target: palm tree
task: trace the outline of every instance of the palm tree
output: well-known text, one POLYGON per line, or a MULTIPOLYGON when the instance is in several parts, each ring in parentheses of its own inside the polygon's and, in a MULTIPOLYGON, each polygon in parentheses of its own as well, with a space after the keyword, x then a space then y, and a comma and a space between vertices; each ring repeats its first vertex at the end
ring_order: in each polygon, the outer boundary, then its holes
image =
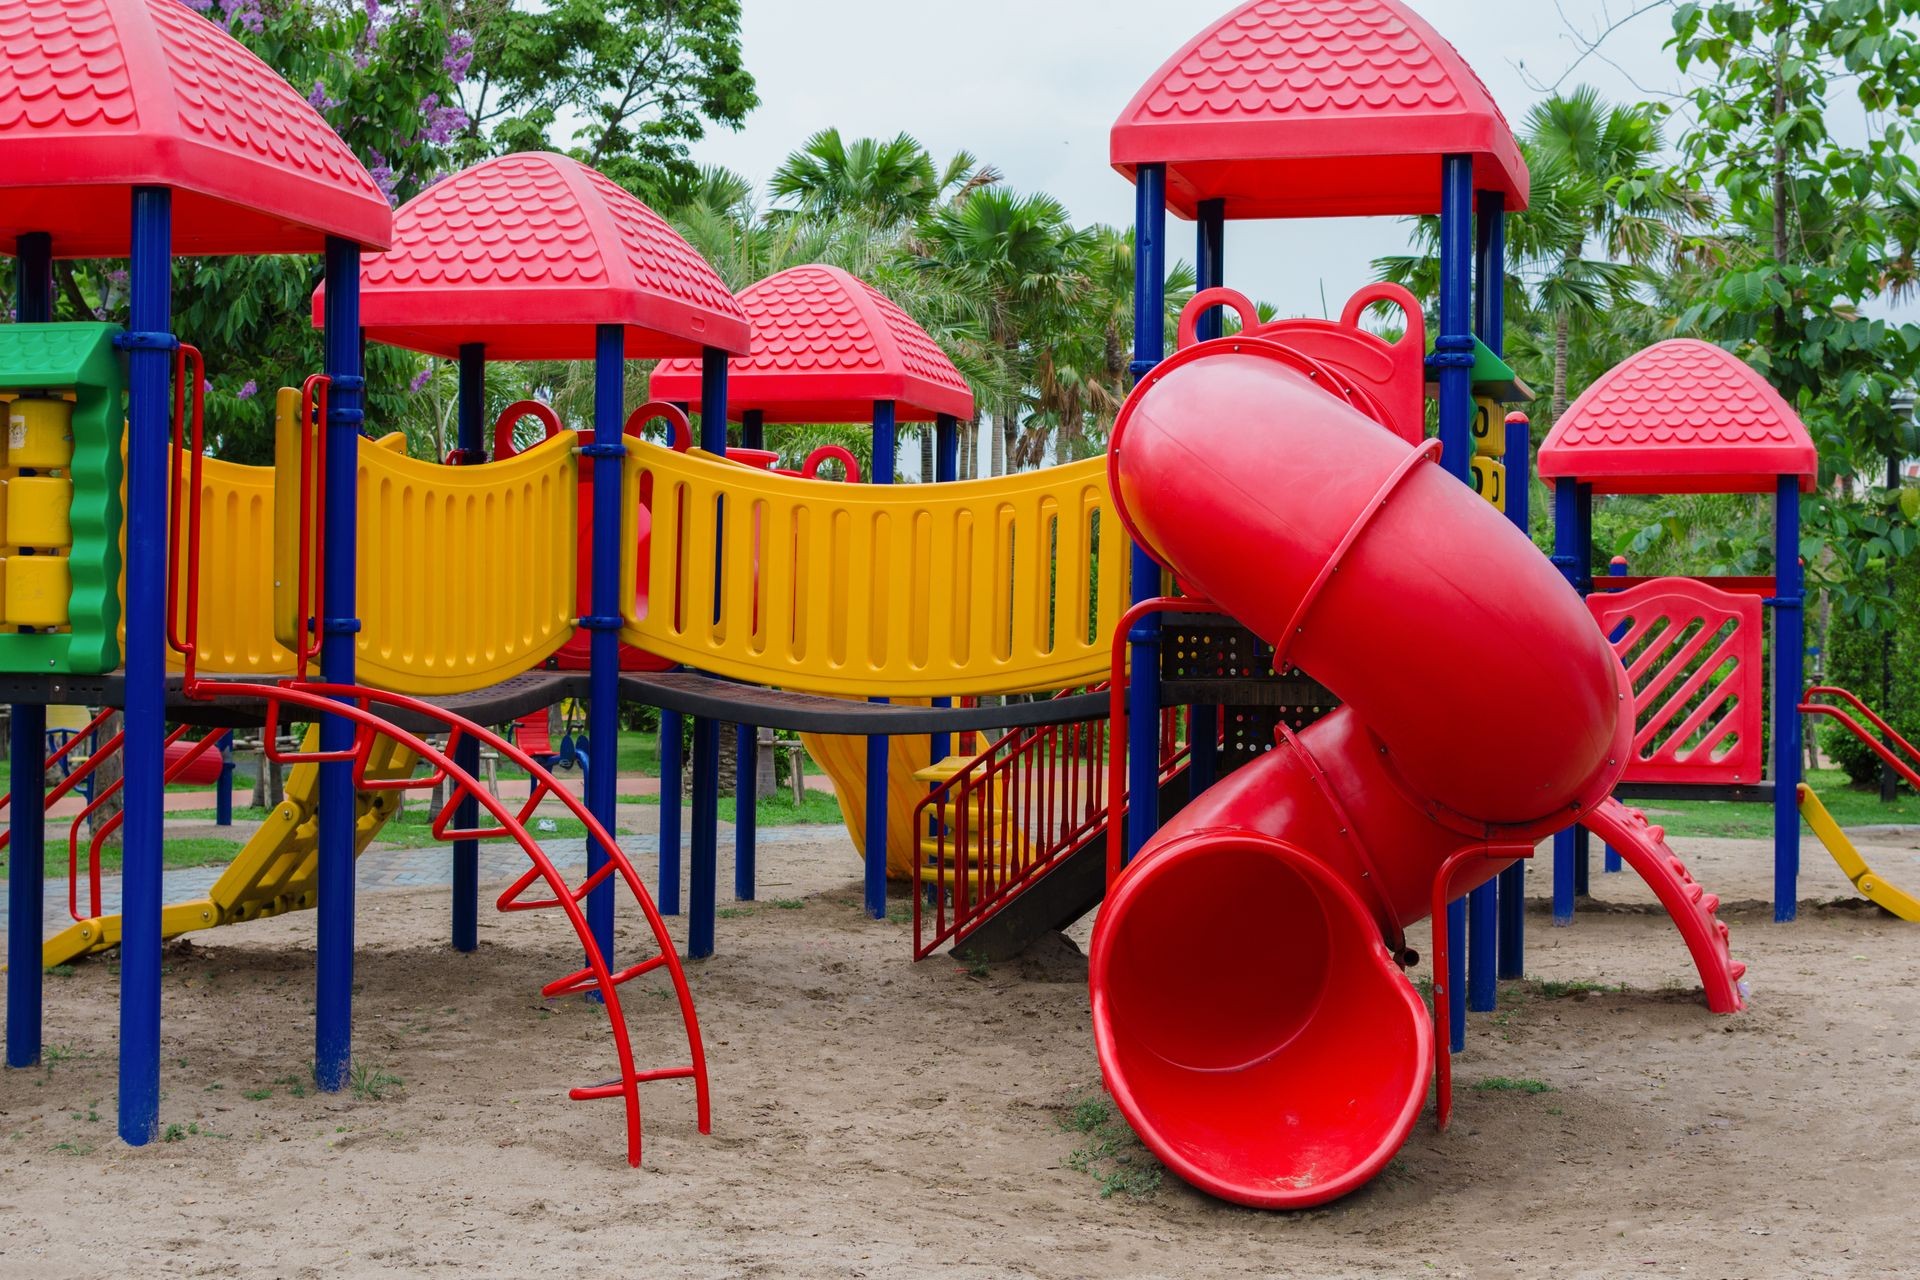
POLYGON ((920 228, 924 267, 974 295, 983 311, 985 332, 1007 385, 993 413, 991 474, 1003 474, 1009 435, 1020 423, 1022 403, 1019 389, 1033 384, 1034 357, 1049 334, 1066 331, 1087 283, 1087 255, 1093 241, 1092 233, 1075 227, 1064 205, 1051 196, 1021 194, 988 185, 938 209, 920 228))
POLYGON ((914 220, 933 205, 940 195, 942 177, 924 146, 904 132, 890 139, 861 138, 848 143, 834 127, 814 134, 774 172, 770 188, 781 214, 825 218, 851 214, 874 226, 887 227, 914 220))

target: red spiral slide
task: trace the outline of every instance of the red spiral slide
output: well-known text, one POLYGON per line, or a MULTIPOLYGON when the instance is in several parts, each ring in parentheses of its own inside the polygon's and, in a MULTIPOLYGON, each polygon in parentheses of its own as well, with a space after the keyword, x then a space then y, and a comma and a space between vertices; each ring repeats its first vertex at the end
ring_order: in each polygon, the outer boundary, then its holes
MULTIPOLYGON (((1504 517, 1435 464, 1436 443, 1414 448, 1381 426, 1336 371, 1273 341, 1245 337, 1183 349, 1140 384, 1115 425, 1110 461, 1116 505, 1133 536, 1194 593, 1214 601, 1339 695, 1343 707, 1205 792, 1155 837, 1113 885, 1092 936, 1091 983, 1096 1046, 1111 1093, 1147 1144, 1187 1181, 1229 1200, 1265 1207, 1308 1207, 1354 1190, 1386 1164, 1415 1124, 1436 1066, 1428 1011, 1401 970, 1403 929, 1529 851, 1538 838, 1600 812, 1629 757, 1632 695, 1622 667, 1575 592, 1504 517)), ((1688 935, 1700 959, 1710 947, 1703 923, 1688 935)), ((1610 833, 1623 819, 1611 808, 1597 822, 1610 833)))

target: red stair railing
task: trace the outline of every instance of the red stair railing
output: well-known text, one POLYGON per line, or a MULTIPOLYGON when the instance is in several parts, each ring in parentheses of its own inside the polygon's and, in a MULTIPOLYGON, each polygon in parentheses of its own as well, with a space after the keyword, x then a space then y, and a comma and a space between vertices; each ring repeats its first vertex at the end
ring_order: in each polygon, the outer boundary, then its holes
POLYGON ((296 649, 296 677, 281 683, 207 681, 197 674, 201 468, 205 442, 197 379, 192 414, 177 400, 172 534, 176 564, 183 519, 187 541, 186 571, 169 586, 170 639, 185 661, 185 696, 198 700, 265 704, 263 742, 269 758, 282 764, 349 762, 357 790, 429 791, 444 784, 446 798, 432 821, 433 835, 444 841, 506 839, 518 844, 533 865, 497 898, 500 911, 561 910, 585 951, 586 965, 542 987, 545 997, 596 992, 607 1011, 618 1063, 615 1079, 570 1088, 572 1100, 622 1097, 626 1109, 629 1164, 639 1166, 643 1150, 639 1084, 682 1077, 694 1081, 698 1130, 711 1132, 710 1094, 703 1042, 685 973, 664 921, 630 860, 601 823, 539 763, 501 735, 415 697, 358 686, 307 680, 308 661, 318 653, 323 582, 316 525, 325 497, 317 478, 324 468, 325 442, 316 424, 325 420, 327 379, 314 377, 303 387, 297 602, 301 633, 296 649), (637 1070, 618 988, 659 968, 670 976, 689 1049, 685 1065, 637 1070), (616 972, 596 943, 582 904, 588 893, 609 882, 623 885, 644 914, 656 953, 616 972), (545 801, 560 803, 607 855, 601 868, 572 886, 526 825, 545 801), (529 797, 514 810, 455 762, 453 752, 467 738, 527 773, 532 783, 529 797), (290 708, 306 720, 335 715, 355 729, 352 747, 333 751, 283 749, 278 729, 290 708), (370 762, 375 742, 383 736, 410 751, 427 767, 421 777, 373 777, 370 762), (456 814, 470 800, 492 823, 478 828, 459 828, 456 814), (181 452, 190 456, 190 492, 181 500, 181 452), (552 896, 530 902, 523 897, 534 884, 545 882, 552 896), (422 734, 396 724, 393 717, 431 727, 422 734), (185 609, 179 606, 180 577, 184 575, 185 609), (426 735, 445 736, 440 747, 426 735))
POLYGON ((1821 685, 1808 688, 1798 709, 1802 714, 1825 716, 1836 720, 1914 788, 1920 791, 1920 751, 1856 695, 1842 687, 1821 685), (1866 729, 1847 708, 1865 718, 1881 736, 1877 737, 1866 729), (1818 701, 1819 698, 1831 698, 1843 703, 1844 707, 1818 701))

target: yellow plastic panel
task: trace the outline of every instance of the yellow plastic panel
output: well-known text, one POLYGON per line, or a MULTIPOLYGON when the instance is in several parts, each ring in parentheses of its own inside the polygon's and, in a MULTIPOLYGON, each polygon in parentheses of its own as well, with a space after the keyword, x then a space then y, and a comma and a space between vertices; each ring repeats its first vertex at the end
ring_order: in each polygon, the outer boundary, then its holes
POLYGON ((1475 455, 1497 459, 1503 458, 1507 447, 1506 439, 1505 406, 1498 400, 1488 397, 1479 397, 1474 400, 1475 409, 1471 427, 1475 455))
POLYGON ((70 569, 66 557, 47 555, 23 555, 16 553, 5 558, 5 588, 6 622, 12 625, 42 628, 68 625, 71 591, 70 569))
POLYGON ((300 393, 296 389, 283 387, 277 393, 275 407, 274 489, 276 496, 273 512, 272 613, 275 641, 289 652, 297 641, 299 622, 296 617, 298 538, 300 513, 299 484, 301 443, 298 428, 300 393))
POLYGON ((65 548, 71 546, 71 512, 73 489, 71 480, 60 477, 32 476, 11 478, 5 482, 6 540, 9 545, 42 548, 65 548))
POLYGON ((1470 459, 1471 469, 1470 477, 1474 490, 1495 507, 1504 511, 1506 506, 1506 470, 1503 463, 1483 456, 1475 456, 1470 459))
MULTIPOLYGON (((358 614, 361 620, 357 670, 361 682, 405 693, 452 693, 488 686, 539 664, 571 636, 576 615, 577 489, 576 435, 565 432, 511 459, 472 467, 450 467, 407 457, 373 441, 362 440, 360 453, 358 614)), ((287 486, 281 492, 297 499, 297 489, 287 486)))
POLYGON ((74 405, 71 399, 23 396, 8 405, 9 430, 7 438, 6 465, 17 469, 55 470, 68 468, 73 458, 72 418, 74 405))
POLYGON ((979 694, 1063 687, 1106 675, 1112 626, 1126 606, 1130 547, 1108 495, 1104 458, 986 481, 896 486, 827 484, 749 470, 698 452, 679 454, 639 441, 628 441, 624 639, 652 652, 716 674, 793 689, 864 696, 979 694), (650 601, 643 607, 633 586, 640 527, 639 494, 649 495, 652 514, 648 569, 650 601), (716 596, 715 542, 725 545, 725 571, 716 596))

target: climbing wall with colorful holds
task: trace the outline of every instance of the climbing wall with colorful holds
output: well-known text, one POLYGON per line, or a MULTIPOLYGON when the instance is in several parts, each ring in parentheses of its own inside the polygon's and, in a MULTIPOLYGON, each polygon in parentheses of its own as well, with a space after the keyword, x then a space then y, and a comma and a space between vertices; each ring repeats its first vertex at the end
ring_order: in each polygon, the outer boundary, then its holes
POLYGON ((97 674, 119 665, 118 644, 123 397, 121 363, 113 344, 117 328, 101 324, 15 324, 0 327, 0 395, 7 421, 0 471, 0 672, 97 674))

